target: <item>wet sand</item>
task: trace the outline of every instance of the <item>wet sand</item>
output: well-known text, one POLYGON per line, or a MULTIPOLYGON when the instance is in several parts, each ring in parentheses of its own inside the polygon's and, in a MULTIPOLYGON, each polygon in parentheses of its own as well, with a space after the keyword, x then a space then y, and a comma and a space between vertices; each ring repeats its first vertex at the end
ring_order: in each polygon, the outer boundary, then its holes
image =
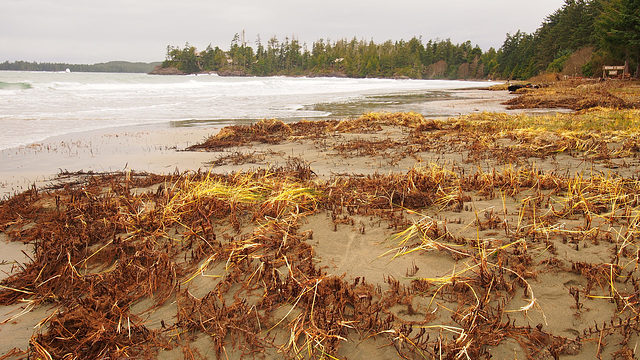
POLYGON ((162 173, 198 169, 208 158, 203 155, 177 151, 201 141, 213 132, 217 128, 183 127, 173 128, 158 125, 154 126, 136 126, 77 133, 51 138, 44 141, 26 146, 0 151, 3 166, 0 170, 0 197, 2 197, 27 190, 33 186, 45 186, 47 182, 61 172, 107 172, 131 170, 162 173))

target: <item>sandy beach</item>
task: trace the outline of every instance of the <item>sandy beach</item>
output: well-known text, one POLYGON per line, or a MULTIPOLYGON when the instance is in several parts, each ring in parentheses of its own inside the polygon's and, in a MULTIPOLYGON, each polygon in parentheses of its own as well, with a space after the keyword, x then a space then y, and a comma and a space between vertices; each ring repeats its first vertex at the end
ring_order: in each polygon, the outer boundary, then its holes
POLYGON ((461 90, 458 98, 411 105, 413 112, 401 106, 351 119, 291 122, 264 120, 251 126, 162 128, 134 127, 70 135, 2 153, 4 167, 0 173, 4 201, 0 205, 0 239, 3 252, 0 279, 0 359, 41 358, 279 358, 354 359, 358 358, 539 359, 632 358, 640 329, 637 275, 639 204, 637 131, 637 109, 624 112, 602 109, 571 113, 563 109, 509 110, 502 103, 516 96, 503 91, 461 90))

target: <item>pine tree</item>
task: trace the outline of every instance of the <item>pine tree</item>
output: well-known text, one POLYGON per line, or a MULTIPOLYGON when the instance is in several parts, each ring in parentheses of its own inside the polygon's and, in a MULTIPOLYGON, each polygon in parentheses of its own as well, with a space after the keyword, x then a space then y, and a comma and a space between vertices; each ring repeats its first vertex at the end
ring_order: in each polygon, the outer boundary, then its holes
POLYGON ((640 70, 640 0, 608 0, 603 3, 603 10, 596 23, 596 29, 602 47, 610 52, 613 56, 630 61, 635 61, 636 65, 636 72, 635 76, 638 77, 640 70))

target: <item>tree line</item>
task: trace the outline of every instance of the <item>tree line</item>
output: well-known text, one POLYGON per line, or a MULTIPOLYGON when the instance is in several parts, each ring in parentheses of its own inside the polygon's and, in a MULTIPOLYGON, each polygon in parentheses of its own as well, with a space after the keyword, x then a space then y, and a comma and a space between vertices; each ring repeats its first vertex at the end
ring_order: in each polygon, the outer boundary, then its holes
POLYGON ((483 52, 477 45, 473 46, 470 41, 455 45, 449 40, 430 40, 425 43, 419 38, 415 37, 408 41, 402 40, 393 42, 389 40, 381 44, 354 38, 350 40, 343 39, 335 41, 321 39, 312 43, 310 48, 296 39, 287 37, 282 41, 273 36, 265 45, 258 38, 255 48, 249 45, 236 33, 228 52, 209 45, 202 53, 187 43, 183 48, 168 46, 166 60, 162 63, 165 68, 174 67, 185 73, 214 72, 228 74, 262 76, 275 75, 340 76, 361 78, 368 77, 397 77, 442 79, 455 78, 484 78, 496 64, 497 51, 483 52))
POLYGON ((258 35, 253 47, 248 44, 243 33, 235 35, 227 52, 210 44, 203 52, 188 43, 183 47, 168 45, 163 68, 175 68, 184 73, 215 72, 225 75, 246 75, 257 76, 284 75, 367 77, 403 77, 425 79, 526 79, 546 72, 582 76, 599 76, 603 64, 620 65, 627 61, 637 72, 640 65, 640 0, 566 0, 562 7, 546 18, 534 33, 518 32, 508 35, 499 49, 490 48, 486 51, 468 41, 455 45, 449 39, 424 41, 416 36, 409 40, 389 41, 381 43, 354 38, 333 41, 322 39, 313 42, 310 46, 294 38, 277 39, 274 35, 264 45, 258 35))

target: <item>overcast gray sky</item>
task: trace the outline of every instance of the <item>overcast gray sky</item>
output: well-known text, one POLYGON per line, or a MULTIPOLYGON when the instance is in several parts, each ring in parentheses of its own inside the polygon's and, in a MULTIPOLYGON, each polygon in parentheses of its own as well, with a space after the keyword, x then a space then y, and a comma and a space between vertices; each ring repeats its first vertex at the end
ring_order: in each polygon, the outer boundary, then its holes
POLYGON ((264 45, 274 35, 280 40, 293 37, 311 46, 312 42, 321 38, 333 40, 345 38, 372 39, 377 43, 421 36, 424 42, 430 39, 448 39, 457 44, 468 40, 485 50, 501 46, 507 34, 521 30, 530 33, 536 30, 545 18, 563 5, 565 0, 373 0, 214 0, 57 0, 3 0, 0 4, 0 61, 22 60, 45 62, 91 63, 115 60, 140 61, 160 61, 164 59, 167 45, 183 46, 187 41, 202 51, 209 43, 227 50, 235 33, 245 31, 247 43, 254 47, 258 34, 264 45))

